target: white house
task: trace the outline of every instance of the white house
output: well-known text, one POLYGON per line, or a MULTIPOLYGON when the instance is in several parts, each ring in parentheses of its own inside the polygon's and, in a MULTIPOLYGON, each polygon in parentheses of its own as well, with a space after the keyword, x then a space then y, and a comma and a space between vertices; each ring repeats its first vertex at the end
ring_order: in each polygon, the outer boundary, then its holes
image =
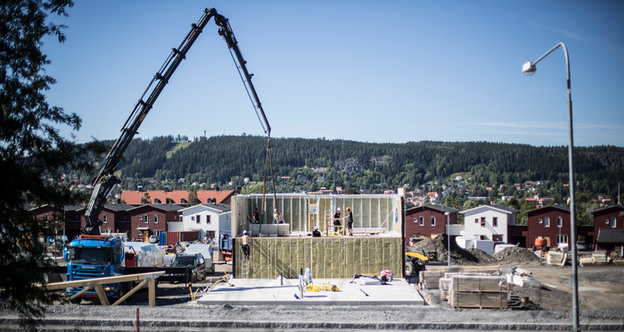
POLYGON ((214 239, 218 241, 220 234, 231 234, 231 208, 229 205, 221 204, 199 204, 180 210, 182 213, 182 228, 186 231, 201 231, 199 239, 206 237, 210 240, 214 239))
POLYGON ((508 226, 515 225, 517 210, 498 205, 483 205, 467 210, 458 212, 464 215, 464 238, 467 240, 479 241, 480 240, 500 242, 508 243, 508 226))

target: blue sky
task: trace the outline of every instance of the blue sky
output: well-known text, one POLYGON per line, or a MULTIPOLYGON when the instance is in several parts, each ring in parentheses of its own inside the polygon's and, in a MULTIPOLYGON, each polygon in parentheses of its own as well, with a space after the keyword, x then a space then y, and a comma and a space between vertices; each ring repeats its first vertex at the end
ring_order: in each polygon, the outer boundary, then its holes
MULTIPOLYGON (((291 137, 341 139, 369 142, 448 141, 483 141, 552 146, 568 145, 567 91, 564 53, 560 48, 539 63, 537 73, 529 78, 521 73, 522 63, 536 59, 559 42, 565 42, 570 53, 575 146, 611 145, 624 146, 624 2, 620 1, 295 1, 132 1, 110 0, 105 1, 76 1, 67 18, 54 20, 67 25, 65 43, 48 40, 43 47, 52 62, 46 71, 58 81, 48 93, 51 103, 78 114, 83 120, 81 131, 74 133, 76 141, 115 139, 133 107, 173 47, 177 47, 206 8, 214 8, 229 19, 272 127, 272 137, 291 137)), ((170 81, 139 130, 139 138, 182 134, 190 137, 240 134, 263 135, 262 130, 223 39, 217 33, 216 24, 210 22, 170 81)))

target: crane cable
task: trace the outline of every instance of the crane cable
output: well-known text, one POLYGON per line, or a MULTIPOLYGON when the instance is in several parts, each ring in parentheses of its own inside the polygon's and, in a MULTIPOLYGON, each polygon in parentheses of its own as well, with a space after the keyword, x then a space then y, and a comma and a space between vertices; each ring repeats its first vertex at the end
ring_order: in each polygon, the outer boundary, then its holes
POLYGON ((266 214, 266 193, 267 175, 269 167, 271 171, 273 195, 274 199, 274 204, 277 204, 275 183, 276 183, 275 177, 273 169, 272 157, 271 152, 270 133, 268 129, 264 124, 261 119, 259 112, 259 105, 256 105, 247 85, 252 83, 245 79, 245 77, 241 72, 241 67, 239 66, 235 56, 232 52, 232 48, 228 47, 229 52, 234 62, 240 77, 242 81, 249 99, 253 107, 259 122, 263 130, 267 135, 267 150, 265 161, 265 166, 263 184, 263 189, 262 206, 266 214))

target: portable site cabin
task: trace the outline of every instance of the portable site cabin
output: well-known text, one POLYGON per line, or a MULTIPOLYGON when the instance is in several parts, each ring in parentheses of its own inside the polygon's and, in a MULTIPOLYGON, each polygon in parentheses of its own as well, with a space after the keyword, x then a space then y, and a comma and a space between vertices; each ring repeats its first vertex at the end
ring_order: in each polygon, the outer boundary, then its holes
POLYGON ((402 231, 404 215, 402 198, 398 195, 325 195, 289 194, 265 195, 235 195, 232 202, 232 234, 237 236, 234 248, 234 273, 237 277, 260 278, 274 278, 278 276, 293 277, 306 267, 310 268, 314 276, 326 278, 351 278, 355 274, 378 273, 382 270, 391 270, 397 275, 401 275, 403 260, 403 242, 402 231), (340 236, 333 232, 333 214, 339 207, 342 213, 342 217, 346 216, 347 206, 351 208, 354 218, 353 229, 354 237, 340 236), (250 230, 252 235, 250 259, 248 267, 243 268, 242 252, 240 238, 244 230, 250 230), (273 212, 275 208, 280 212, 283 220, 282 224, 274 222, 273 212), (321 231, 322 237, 313 239, 310 235, 315 226, 321 231), (258 209, 259 224, 254 224, 254 210, 258 209))

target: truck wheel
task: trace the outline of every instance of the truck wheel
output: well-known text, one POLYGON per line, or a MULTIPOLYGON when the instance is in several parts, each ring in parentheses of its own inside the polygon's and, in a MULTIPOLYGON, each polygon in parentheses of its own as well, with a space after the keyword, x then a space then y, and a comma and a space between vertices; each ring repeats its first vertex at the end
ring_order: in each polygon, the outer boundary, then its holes
POLYGON ((78 298, 71 299, 70 302, 73 304, 80 304, 82 302, 82 298, 78 297, 78 298))
POLYGON ((413 262, 411 261, 406 261, 405 265, 405 269, 404 272, 405 276, 411 276, 415 271, 415 267, 413 262))

